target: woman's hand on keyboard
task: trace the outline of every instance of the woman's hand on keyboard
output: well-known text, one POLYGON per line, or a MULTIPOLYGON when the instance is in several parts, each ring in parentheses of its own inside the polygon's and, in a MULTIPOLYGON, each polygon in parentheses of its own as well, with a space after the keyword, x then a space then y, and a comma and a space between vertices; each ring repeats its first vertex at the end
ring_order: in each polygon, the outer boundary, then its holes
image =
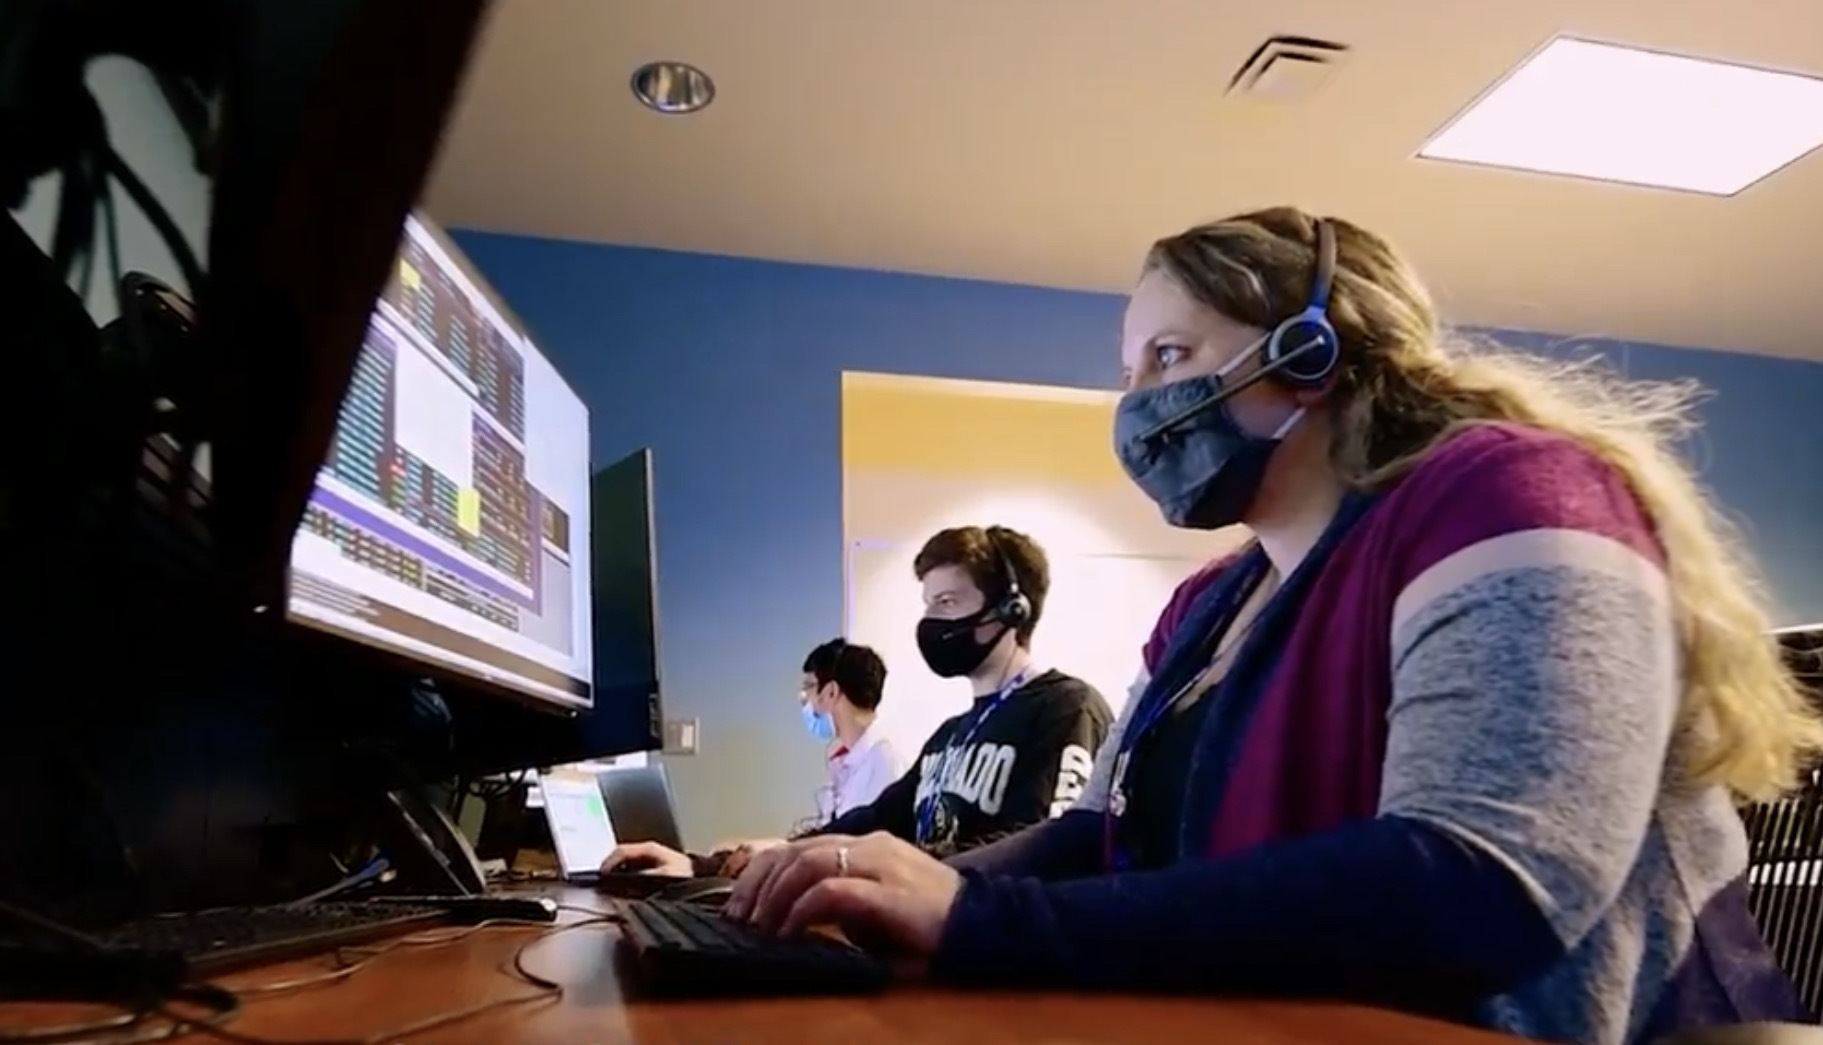
POLYGON ((727 909, 728 916, 750 921, 768 931, 794 935, 819 924, 840 927, 852 939, 886 944, 919 957, 933 953, 962 883, 959 873, 910 844, 883 832, 863 837, 819 836, 758 853, 735 885, 727 909))

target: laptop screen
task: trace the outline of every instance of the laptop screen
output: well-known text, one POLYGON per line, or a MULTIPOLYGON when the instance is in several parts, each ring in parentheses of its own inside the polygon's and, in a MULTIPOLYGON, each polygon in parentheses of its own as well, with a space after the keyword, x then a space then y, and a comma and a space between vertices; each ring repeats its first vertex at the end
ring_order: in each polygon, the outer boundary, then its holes
POLYGON ((599 784, 593 777, 578 778, 540 776, 539 783, 551 835, 562 873, 566 876, 595 872, 616 846, 616 837, 599 784))

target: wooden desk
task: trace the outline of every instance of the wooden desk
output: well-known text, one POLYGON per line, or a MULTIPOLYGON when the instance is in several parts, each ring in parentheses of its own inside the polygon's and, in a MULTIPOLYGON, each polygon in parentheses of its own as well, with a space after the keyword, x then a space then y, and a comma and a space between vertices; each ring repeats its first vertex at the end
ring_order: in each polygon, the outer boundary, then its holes
MULTIPOLYGON (((499 1008, 411 1039, 429 1045, 958 1045, 1179 1045, 1200 1040, 1252 1045, 1512 1045, 1513 1039, 1386 1012, 1344 1006, 1062 994, 975 994, 911 987, 868 998, 694 1002, 625 1001, 613 925, 595 924, 559 931, 505 927, 483 929, 452 944, 393 948, 343 980, 282 995, 251 996, 230 1031, 271 1042, 393 1040, 388 1033, 445 1012, 537 992, 510 971, 516 952, 529 972, 564 985, 562 998, 499 1008)), ((0 1005, 0 1027, 45 1026, 93 1017, 95 1011, 62 1006, 0 1005)), ((244 988, 298 979, 329 968, 327 959, 250 970, 223 978, 224 985, 244 988)), ((551 887, 541 891, 569 906, 606 911, 604 899, 589 890, 551 887)), ((169 1040, 196 1045, 214 1040, 205 1034, 169 1040)), ((560 925, 589 920, 571 909, 560 925)))

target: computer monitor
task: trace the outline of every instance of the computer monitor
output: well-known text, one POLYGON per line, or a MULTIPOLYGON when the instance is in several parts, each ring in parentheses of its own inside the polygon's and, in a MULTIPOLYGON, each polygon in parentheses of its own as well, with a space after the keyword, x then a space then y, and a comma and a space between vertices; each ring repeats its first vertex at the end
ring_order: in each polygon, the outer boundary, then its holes
POLYGON ((558 765, 661 749, 663 736, 658 615, 653 453, 642 448, 596 472, 591 483, 591 546, 593 550, 593 707, 565 718, 529 713, 508 701, 467 701, 454 708, 456 764, 465 776, 558 765))
POLYGON ((391 278, 375 307, 326 459, 294 541, 288 615, 294 621, 560 708, 588 708, 593 700, 588 409, 451 243, 421 216, 408 217, 391 278))
POLYGON ((661 749, 663 735, 657 578, 658 574, 653 492, 655 464, 650 450, 642 449, 598 470, 591 480, 591 506, 595 523, 591 540, 595 573, 593 600, 596 705, 588 731, 593 742, 581 757, 596 758, 661 749))
POLYGON ((680 851, 685 849, 667 776, 661 764, 610 769, 599 774, 598 782, 618 838, 625 842, 650 841, 680 851))

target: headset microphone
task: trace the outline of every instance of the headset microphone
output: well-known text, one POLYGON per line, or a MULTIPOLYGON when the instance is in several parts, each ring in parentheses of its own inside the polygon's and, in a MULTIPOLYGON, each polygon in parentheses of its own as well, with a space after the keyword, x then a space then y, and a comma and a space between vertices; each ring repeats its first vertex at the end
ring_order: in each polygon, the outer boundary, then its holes
POLYGON ((1322 349, 1326 343, 1320 339, 1313 339, 1291 349, 1282 356, 1232 384, 1225 384, 1214 394, 1155 426, 1139 437, 1145 442, 1154 443, 1168 436, 1171 432, 1196 416, 1225 402, 1240 392, 1279 373, 1301 357, 1322 349))
POLYGON ((1216 393, 1152 427, 1140 436, 1142 443, 1155 444, 1188 421, 1260 381, 1272 377, 1295 389, 1319 388, 1327 383, 1339 363, 1340 341, 1326 313, 1336 272, 1338 252, 1334 228, 1327 219, 1316 219, 1317 256, 1312 289, 1306 308, 1279 323, 1253 351, 1259 351, 1264 361, 1254 372, 1230 384, 1224 382, 1216 393))

